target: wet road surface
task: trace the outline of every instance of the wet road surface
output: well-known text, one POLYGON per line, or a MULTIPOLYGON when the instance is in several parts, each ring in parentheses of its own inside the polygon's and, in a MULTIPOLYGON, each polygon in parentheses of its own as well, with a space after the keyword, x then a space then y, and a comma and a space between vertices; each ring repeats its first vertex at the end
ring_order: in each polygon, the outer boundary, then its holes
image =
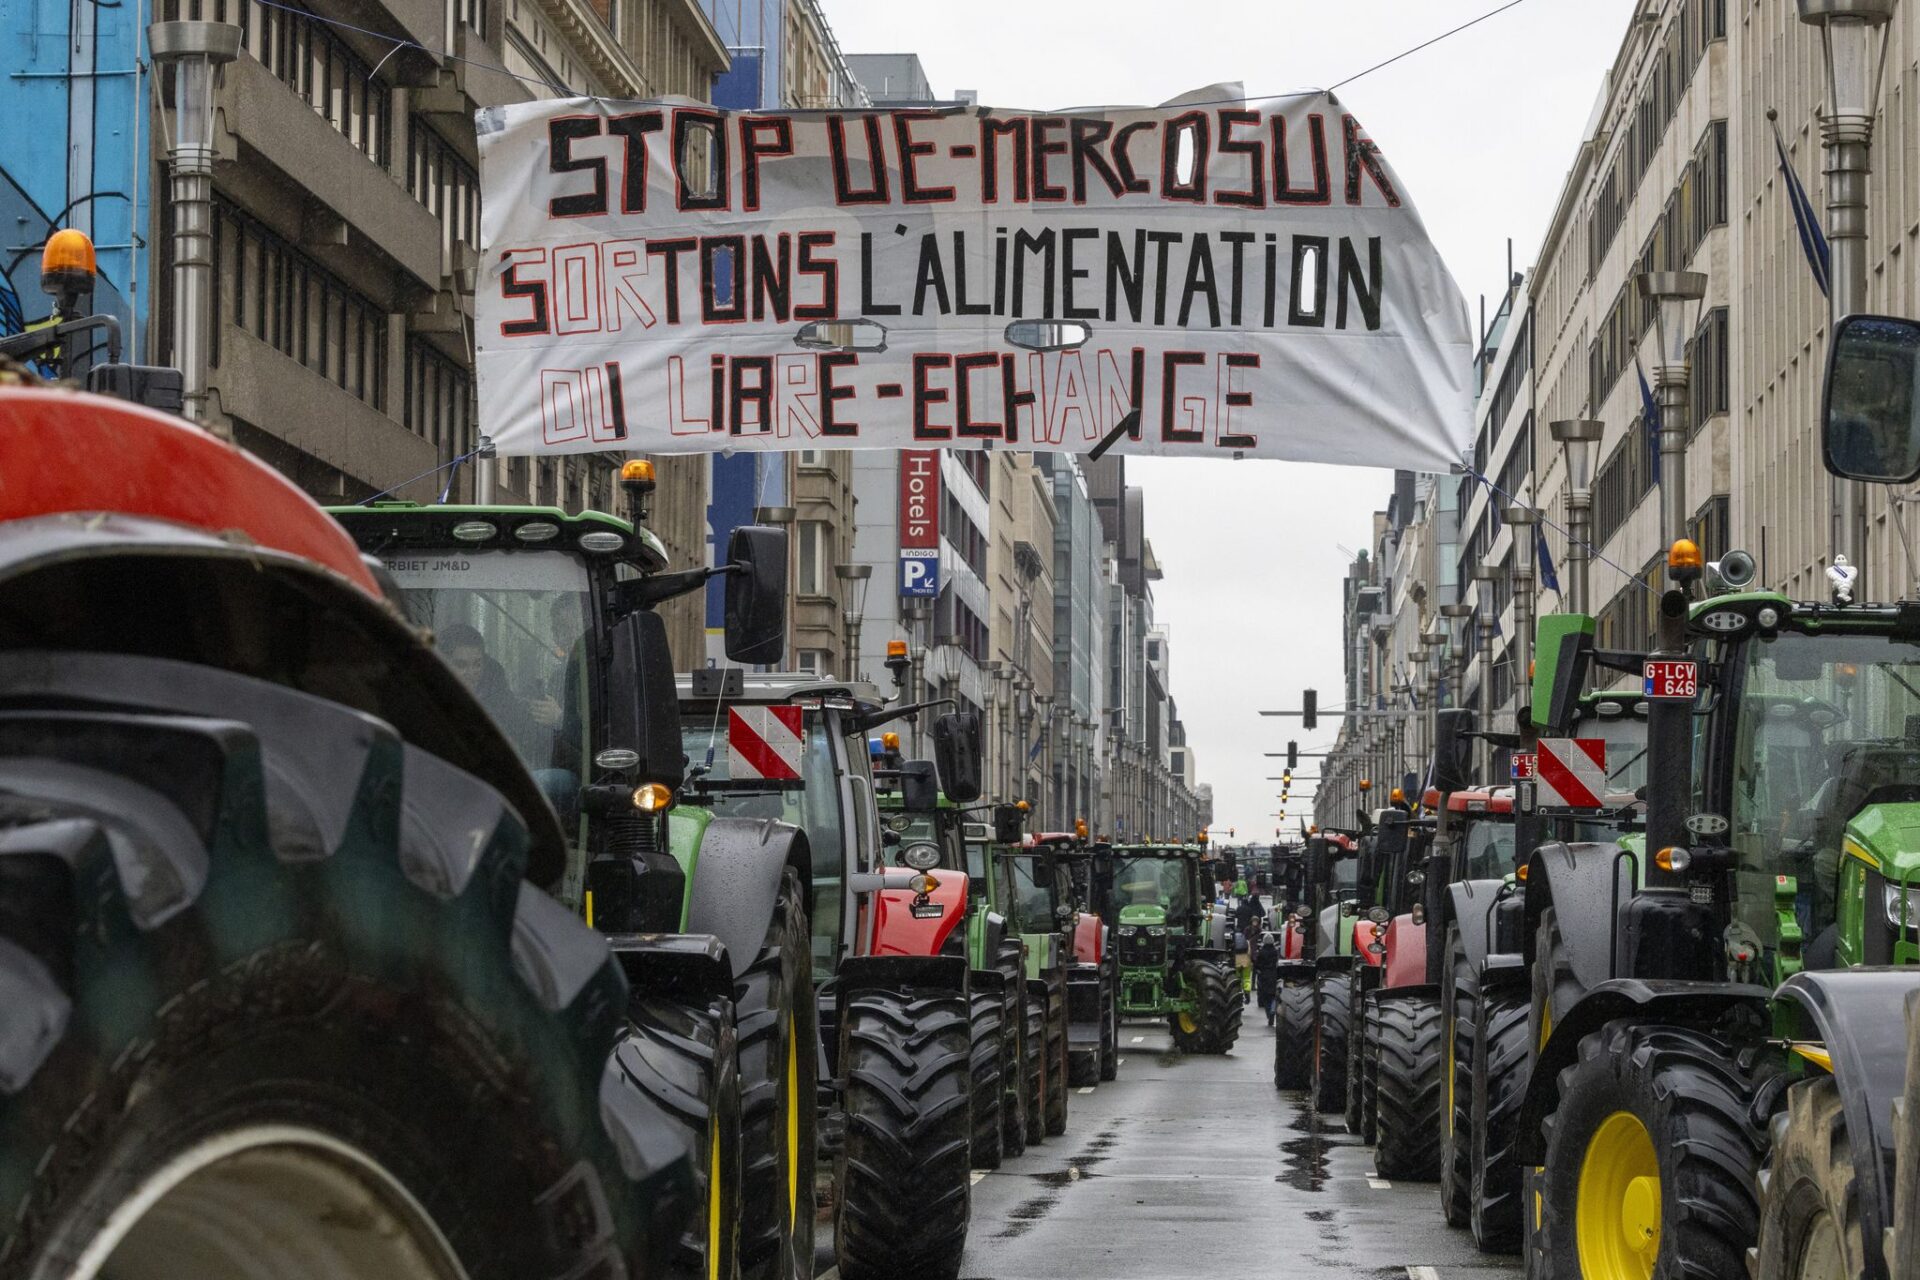
POLYGON ((1479 1254, 1468 1234, 1444 1226, 1434 1184, 1392 1184, 1372 1177, 1372 1152, 1345 1133, 1338 1116, 1315 1116, 1303 1092, 1278 1093, 1272 1086, 1272 1034, 1258 1010, 1249 1010, 1242 1038, 1228 1057, 1187 1056, 1173 1052, 1164 1024, 1123 1024, 1119 1080, 1071 1097, 1069 1132, 986 1174, 975 1174, 972 1229, 961 1275, 968 1280, 1225 1280, 1230 1277, 1364 1277, 1370 1280, 1469 1280, 1518 1274, 1517 1260, 1479 1254))

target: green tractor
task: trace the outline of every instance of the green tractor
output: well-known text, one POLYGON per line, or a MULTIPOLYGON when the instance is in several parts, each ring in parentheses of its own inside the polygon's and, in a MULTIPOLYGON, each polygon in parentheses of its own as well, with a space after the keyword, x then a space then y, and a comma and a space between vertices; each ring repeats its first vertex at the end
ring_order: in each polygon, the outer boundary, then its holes
POLYGON ((1642 669, 1649 699, 1645 839, 1548 841, 1529 855, 1521 939, 1530 985, 1531 1068, 1515 1131, 1535 1194, 1525 1224, 1534 1267, 1559 1276, 1732 1271, 1753 1252, 1755 1275, 1885 1275, 1878 1239, 1890 1222, 1891 1104, 1902 1085, 1906 1047, 1897 1009, 1920 979, 1920 611, 1920 607, 1796 602, 1775 593, 1737 590, 1698 602, 1687 591, 1701 573, 1697 550, 1683 541, 1668 559, 1671 587, 1660 600, 1659 650, 1651 655, 1595 654, 1590 620, 1562 615, 1542 620, 1542 659, 1558 672, 1535 681, 1536 723, 1562 725, 1582 668, 1595 662, 1642 669))
POLYGON ((1245 997, 1227 949, 1207 944, 1210 877, 1203 874, 1202 851, 1196 846, 1146 844, 1113 846, 1113 886, 1101 912, 1115 938, 1120 975, 1118 1013, 1121 1018, 1166 1018, 1176 1050, 1191 1053, 1225 1054, 1232 1049, 1240 1030, 1245 997))
MULTIPOLYGON (((991 858, 991 826, 969 819, 971 811, 942 795, 926 762, 907 762, 893 770, 875 772, 884 789, 889 771, 898 775, 898 785, 880 792, 881 819, 887 833, 887 862, 921 871, 950 872, 967 877, 969 885, 964 943, 969 966, 972 1054, 972 1165, 977 1169, 997 1169, 1005 1156, 1022 1155, 1027 1146, 1026 987, 1023 943, 1010 917, 1011 869, 991 858)), ((1040 1093, 1035 1079, 1033 1114, 1040 1116, 1040 1093)))
MULTIPOLYGON (((660 1054, 679 1059, 643 1069, 681 1078, 734 1042, 738 1100, 708 1108, 688 1099, 680 1119, 703 1140, 703 1172, 714 1196, 738 1196, 740 1275, 769 1280, 810 1274, 814 1215, 798 1190, 812 1183, 814 1058, 813 1004, 806 980, 807 886, 812 870, 807 836, 794 828, 719 817, 681 802, 684 775, 672 657, 656 606, 699 588, 712 576, 726 575, 729 654, 739 661, 766 661, 784 646, 785 535, 774 529, 740 528, 733 536, 729 563, 672 573, 659 540, 642 525, 594 511, 571 515, 557 508, 374 503, 331 511, 362 551, 381 564, 408 620, 431 634, 441 655, 512 742, 568 836, 560 899, 611 939, 640 987, 665 985, 708 1002, 690 1011, 635 999, 630 1014, 660 1054), (736 1160, 734 1144, 718 1140, 721 1127, 738 1127, 737 1168, 709 1177, 704 1165, 736 1160)), ((694 1272, 727 1264, 719 1240, 688 1239, 684 1262, 694 1272)), ((634 509, 642 518, 652 488, 651 469, 634 463, 622 477, 634 509)))
MULTIPOLYGON (((949 1278, 957 1273, 971 1215, 973 1008, 965 942, 969 878, 886 863, 869 733, 925 707, 889 704, 869 682, 824 680, 806 673, 707 668, 680 678, 681 733, 690 767, 686 795, 720 814, 800 828, 811 851, 811 975, 820 1035, 811 1059, 818 1064, 822 1156, 831 1171, 822 1189, 833 1210, 837 1264, 846 1280, 913 1274, 949 1278)), ((979 795, 978 717, 950 712, 934 723, 937 784, 963 802, 979 795)))

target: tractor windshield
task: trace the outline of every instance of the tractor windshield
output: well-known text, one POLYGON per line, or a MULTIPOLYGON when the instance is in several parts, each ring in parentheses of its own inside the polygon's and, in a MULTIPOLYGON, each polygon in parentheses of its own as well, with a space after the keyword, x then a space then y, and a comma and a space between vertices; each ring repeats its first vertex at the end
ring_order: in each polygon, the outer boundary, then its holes
POLYGON ((1500 879, 1514 870, 1515 829, 1511 820, 1484 816, 1474 820, 1467 830, 1465 879, 1500 879))
POLYGON ((1877 634, 1803 634, 1789 632, 1740 644, 1742 684, 1734 687, 1738 699, 1730 778, 1733 841, 1740 860, 1742 917, 1767 942, 1774 940, 1773 878, 1782 874, 1798 877, 1798 919, 1810 945, 1834 923, 1843 840, 1848 824, 1870 805, 1920 801, 1920 648, 1877 634))
POLYGON ((1193 906, 1189 892, 1189 874, 1184 858, 1145 856, 1119 859, 1114 882, 1120 905, 1162 905, 1169 921, 1189 914, 1193 906))
POLYGON ((1007 857, 1012 883, 1014 916, 1020 931, 1026 933, 1050 932, 1056 929, 1055 908, 1059 903, 1057 882, 1051 873, 1049 860, 1030 855, 1011 855, 1007 857))
POLYGON ((584 564, 562 551, 461 550, 386 557, 385 565, 402 591, 406 612, 416 624, 433 632, 440 654, 475 694, 512 743, 564 819, 576 814, 584 760, 591 754, 588 675, 584 641, 589 615, 589 578, 584 564))

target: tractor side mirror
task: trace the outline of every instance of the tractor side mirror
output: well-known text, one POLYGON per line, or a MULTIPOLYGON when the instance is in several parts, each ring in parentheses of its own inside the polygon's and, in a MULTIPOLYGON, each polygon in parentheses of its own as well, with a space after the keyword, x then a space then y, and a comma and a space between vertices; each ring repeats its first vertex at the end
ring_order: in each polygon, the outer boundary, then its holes
POLYGON ((1001 804, 995 806, 993 815, 994 839, 997 844, 1019 846, 1024 836, 1024 813, 1014 804, 1001 804))
POLYGON ((1443 796, 1470 787, 1473 749, 1471 734, 1474 730, 1476 717, 1472 710, 1462 708, 1437 711, 1435 722, 1436 744, 1431 783, 1443 796))
POLYGON ((982 733, 979 713, 970 711, 945 713, 933 725, 935 757, 940 785, 949 799, 960 804, 971 803, 980 797, 982 786, 982 733))
MULTIPOLYGON (((685 775, 685 761, 679 728, 679 713, 674 668, 664 619, 652 610, 638 610, 621 619, 613 628, 607 679, 607 713, 606 740, 614 748, 632 752, 633 760, 620 757, 619 764, 635 786, 655 783, 678 789, 685 775)), ((616 754, 614 750, 602 751, 596 762, 616 754)))
POLYGON ((1542 615, 1536 630, 1536 659, 1532 693, 1532 719, 1543 735, 1563 736, 1571 732, 1592 659, 1595 624, 1593 616, 1567 613, 1542 615))
POLYGON ((940 791, 933 763, 925 760, 915 760, 902 763, 899 773, 899 784, 902 806, 908 812, 930 812, 938 807, 940 791))
POLYGON ((729 539, 728 560, 731 571, 726 579, 724 612, 725 648, 729 660, 745 665, 775 665, 784 658, 786 637, 787 536, 784 530, 765 526, 744 526, 736 528, 729 539))
POLYGON ((1848 479, 1898 485, 1920 478, 1920 321, 1856 314, 1842 319, 1835 328, 1824 386, 1821 418, 1823 460, 1829 473, 1848 479))

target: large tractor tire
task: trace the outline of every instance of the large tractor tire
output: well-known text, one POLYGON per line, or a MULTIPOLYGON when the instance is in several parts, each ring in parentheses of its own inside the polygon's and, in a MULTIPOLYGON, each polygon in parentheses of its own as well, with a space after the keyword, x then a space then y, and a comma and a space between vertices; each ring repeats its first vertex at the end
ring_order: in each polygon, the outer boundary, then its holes
POLYGON ((1796 1280, 1844 1280, 1865 1275, 1869 1248, 1881 1243, 1864 1239, 1852 1144, 1837 1082, 1824 1074, 1794 1085, 1786 1091, 1786 1108, 1773 1116, 1768 1162, 1759 1176, 1759 1228, 1754 1277, 1792 1277, 1796 1280))
POLYGON ((1206 1054, 1226 1054, 1237 1040, 1243 1016, 1245 996, 1236 973, 1229 965, 1195 959, 1186 961, 1180 971, 1184 989, 1193 1003, 1192 1011, 1170 1014, 1169 1024, 1175 1049, 1185 1053, 1206 1054))
POLYGON ((1316 1110, 1324 1112, 1342 1111, 1345 1104, 1347 1082, 1349 1035, 1352 1018, 1350 985, 1344 973, 1330 972, 1318 975, 1313 983, 1314 999, 1313 1089, 1316 1110))
POLYGON ((1371 1013, 1364 993, 1355 985, 1350 995, 1350 1046, 1343 1117, 1346 1132, 1359 1138, 1363 1144, 1370 1145, 1375 1141, 1374 1089, 1377 1067, 1376 1046, 1371 1036, 1371 1013))
POLYGON ((1027 1116, 1028 1070, 1025 1047, 1026 997, 1025 981, 1020 968, 1019 943, 1015 941, 1003 944, 997 966, 1003 977, 1002 1016, 1002 1094, 1001 1113, 1003 1158, 1023 1155, 1027 1146, 1028 1120, 1027 1116))
POLYGON ((1580 998, 1584 990, 1574 974, 1557 921, 1557 910, 1551 905, 1543 910, 1535 933, 1535 954, 1530 973, 1532 992, 1529 1016, 1530 1041, 1537 1051, 1545 1047, 1553 1026, 1580 998))
MULTIPOLYGON (((622 1064, 641 1049, 622 1045, 629 991, 605 938, 523 879, 530 841, 515 810, 488 784, 404 743, 385 722, 283 687, 182 662, 116 656, 101 663, 114 686, 35 712, 15 696, 0 720, 0 1226, 0 1275, 142 1279, 208 1275, 208 1257, 244 1258, 246 1274, 357 1280, 440 1273, 485 1280, 581 1274, 663 1274, 693 1210, 692 1169, 725 1133, 684 1138, 622 1064)), ((70 653, 46 657, 49 668, 89 657, 70 653)))
POLYGON ((1475 1060, 1467 1087, 1471 1137, 1469 1207, 1469 1225, 1477 1247, 1485 1253, 1510 1253, 1519 1250, 1527 1207, 1523 1189, 1523 1171, 1515 1151, 1520 1136, 1520 1114, 1530 1076, 1529 1005, 1515 985, 1513 990, 1490 989, 1482 995, 1477 1022, 1475 1060))
POLYGON ((1043 994, 1036 993, 1029 984, 1024 1003, 1023 1049, 1025 1084, 1022 1109, 1024 1114, 1026 1143, 1030 1146, 1044 1142, 1046 1135, 1046 1102, 1048 1094, 1046 1003, 1043 994))
POLYGON ((1893 1115, 1896 1151, 1891 1233, 1887 1243, 1891 1280, 1920 1280, 1920 994, 1912 994, 1906 1000, 1906 1025, 1909 1039, 1904 1096, 1894 1102, 1893 1115))
POLYGON ((972 1083, 972 1134, 969 1160, 971 1167, 978 1169, 998 1169, 1003 1159, 1002 1082, 1003 1037, 1001 1019, 1001 997, 996 993, 972 994, 970 1071, 972 1083))
POLYGON ((701 1008, 674 1000, 640 995, 631 1000, 628 1011, 631 1031, 616 1051, 614 1061, 627 1080, 658 1107, 658 1127, 679 1129, 682 1144, 702 1154, 695 1162, 695 1213, 680 1240, 669 1275, 675 1280, 704 1280, 735 1275, 738 1262, 739 1210, 739 1150, 741 1099, 733 1014, 727 1002, 701 1008))
POLYGON ((1375 1167, 1382 1178, 1415 1181, 1437 1180, 1439 1173, 1439 1140, 1444 1096, 1445 1056, 1442 1045, 1443 1020, 1437 999, 1422 997, 1378 998, 1371 1007, 1371 1042, 1377 1066, 1375 1167))
POLYGON ((1056 1137, 1064 1135, 1067 1129, 1070 1088, 1070 1050, 1067 1001, 1063 977, 1049 980, 1046 1007, 1046 1044, 1047 1072, 1045 1100, 1044 1128, 1047 1136, 1056 1137))
POLYGON ((1118 1046, 1119 1026, 1117 986, 1117 976, 1110 971, 1102 973, 1101 994, 1101 1033, 1099 1056, 1099 1082, 1113 1082, 1117 1077, 1119 1058, 1118 1046))
POLYGON ((970 1215, 970 1033, 967 1001, 958 993, 858 991, 847 997, 843 1039, 848 1123, 840 1180, 838 1259, 843 1280, 876 1280, 914 1274, 950 1280, 957 1276, 970 1215))
POLYGON ((1278 1016, 1276 1021, 1274 1082, 1277 1089, 1305 1089, 1312 1085, 1313 1063, 1314 986, 1308 981, 1282 982, 1278 989, 1278 1016))
POLYGON ((1479 991, 1478 978, 1466 956, 1457 924, 1449 924, 1445 943, 1447 967, 1441 992, 1444 1096, 1442 1100, 1438 1182, 1443 1216, 1450 1227, 1469 1226, 1473 1164, 1472 1092, 1477 1033, 1479 991))
POLYGON ((1541 1240, 1547 1274, 1556 1277, 1737 1277, 1743 1274, 1746 1247, 1757 1235, 1758 1207, 1753 1193, 1765 1137, 1750 1118, 1755 1092, 1751 1080, 1734 1065, 1735 1049, 1715 1037, 1686 1028, 1614 1021, 1580 1040, 1577 1060, 1560 1073, 1558 1107, 1545 1121, 1546 1152, 1541 1240))
POLYGON ((742 1174, 740 1280, 807 1280, 813 1269, 817 1037, 806 888, 796 870, 787 869, 762 951, 736 984, 735 1007, 742 1084, 741 1159, 742 1174))

